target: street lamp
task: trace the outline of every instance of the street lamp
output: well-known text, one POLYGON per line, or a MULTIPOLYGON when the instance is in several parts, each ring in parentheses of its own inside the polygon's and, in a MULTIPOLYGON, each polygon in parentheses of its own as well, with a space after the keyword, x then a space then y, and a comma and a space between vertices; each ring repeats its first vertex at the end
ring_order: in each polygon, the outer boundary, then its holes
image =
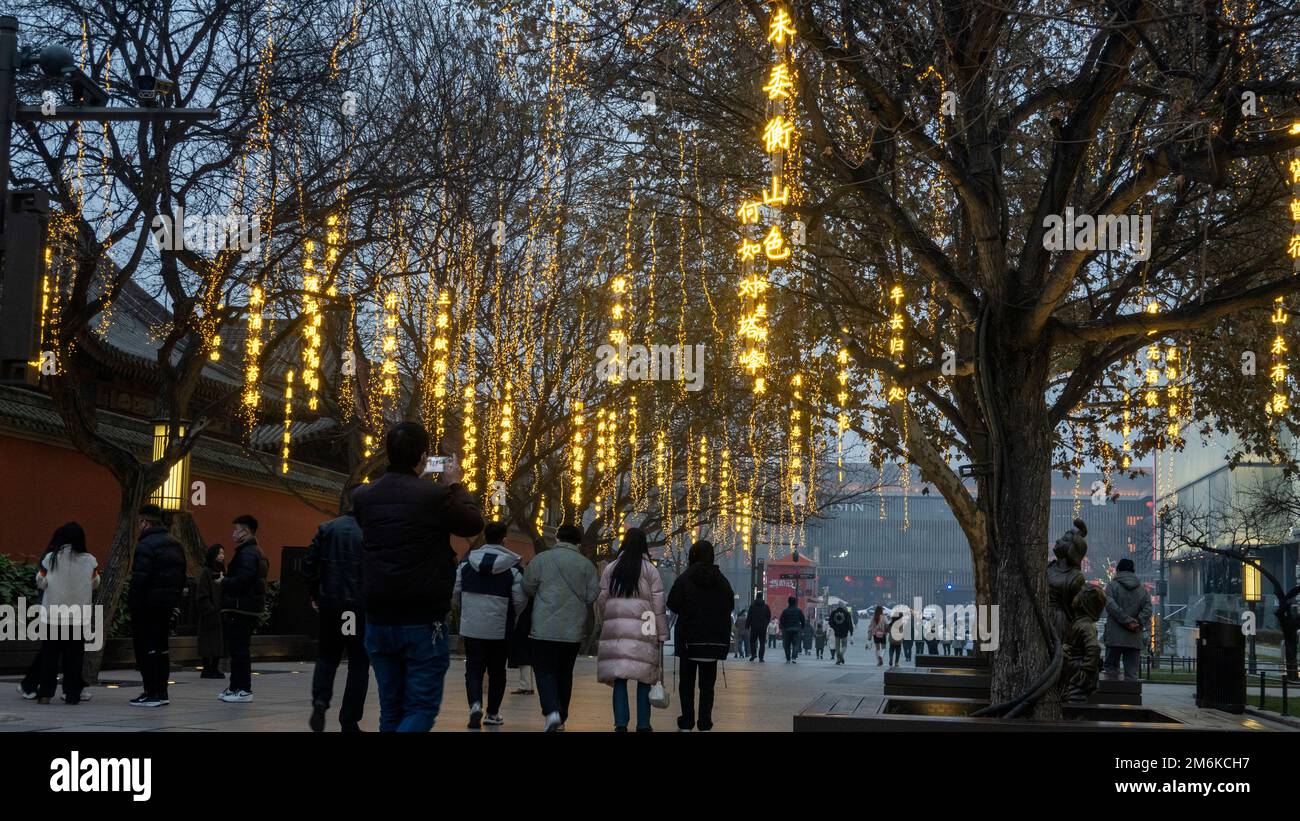
POLYGON ((1257 603, 1262 600, 1261 585, 1261 575, 1258 567, 1253 564, 1243 562, 1243 594, 1249 611, 1255 618, 1254 628, 1249 637, 1249 673, 1254 674, 1257 668, 1256 637, 1259 627, 1257 612, 1257 603))
MULTIPOLYGON (((187 452, 183 457, 171 466, 163 483, 151 493, 150 502, 157 505, 166 511, 178 511, 183 508, 189 485, 190 456, 187 452)), ((163 458, 171 441, 169 434, 170 422, 164 418, 153 421, 153 442, 152 457, 155 462, 163 458)), ((186 424, 182 423, 177 426, 177 437, 185 437, 186 424)))

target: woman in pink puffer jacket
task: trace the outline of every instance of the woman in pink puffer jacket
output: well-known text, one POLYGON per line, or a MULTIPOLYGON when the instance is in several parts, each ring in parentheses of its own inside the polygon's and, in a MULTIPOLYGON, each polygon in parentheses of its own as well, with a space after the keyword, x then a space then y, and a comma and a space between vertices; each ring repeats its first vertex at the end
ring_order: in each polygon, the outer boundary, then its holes
POLYGON ((596 607, 603 619, 597 658, 598 681, 612 685, 615 731, 625 732, 630 719, 627 683, 637 681, 637 731, 650 731, 650 688, 662 679, 662 645, 668 636, 664 587, 659 571, 650 561, 647 539, 644 532, 637 528, 629 528, 624 535, 619 556, 603 572, 596 607))

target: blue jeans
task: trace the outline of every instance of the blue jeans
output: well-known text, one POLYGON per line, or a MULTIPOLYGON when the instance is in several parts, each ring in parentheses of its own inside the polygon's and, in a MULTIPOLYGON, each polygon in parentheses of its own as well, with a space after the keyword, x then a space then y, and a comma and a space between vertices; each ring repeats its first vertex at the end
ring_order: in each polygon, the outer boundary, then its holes
MULTIPOLYGON (((630 719, 630 709, 628 693, 628 681, 624 679, 616 679, 613 685, 613 709, 615 726, 626 728, 630 719)), ((636 682, 637 710, 637 730, 650 728, 650 716, 651 712, 650 693, 652 685, 640 682, 636 682)))
POLYGON ((433 726, 441 704, 445 676, 450 662, 448 639, 445 625, 383 625, 366 623, 365 645, 376 679, 381 707, 380 732, 428 732, 433 726))

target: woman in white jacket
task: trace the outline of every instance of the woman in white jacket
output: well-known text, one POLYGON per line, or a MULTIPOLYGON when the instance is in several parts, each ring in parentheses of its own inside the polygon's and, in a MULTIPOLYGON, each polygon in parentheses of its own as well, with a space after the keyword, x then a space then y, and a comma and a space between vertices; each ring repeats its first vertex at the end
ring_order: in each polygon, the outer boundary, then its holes
POLYGON ((44 593, 41 615, 45 636, 42 649, 43 671, 38 692, 38 704, 48 704, 55 691, 58 672, 63 671, 64 700, 71 705, 80 703, 82 684, 81 671, 86 638, 91 637, 93 592, 100 582, 96 558, 86 552, 84 529, 74 521, 62 526, 61 546, 44 557, 37 579, 37 585, 44 593))

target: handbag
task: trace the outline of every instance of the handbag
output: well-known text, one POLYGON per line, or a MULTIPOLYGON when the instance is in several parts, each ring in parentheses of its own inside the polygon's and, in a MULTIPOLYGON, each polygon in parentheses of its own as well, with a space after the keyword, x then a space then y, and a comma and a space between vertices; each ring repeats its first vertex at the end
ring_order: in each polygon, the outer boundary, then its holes
POLYGON ((667 709, 671 703, 670 696, 663 683, 663 644, 660 642, 659 677, 659 681, 652 686, 649 697, 652 708, 667 709))

